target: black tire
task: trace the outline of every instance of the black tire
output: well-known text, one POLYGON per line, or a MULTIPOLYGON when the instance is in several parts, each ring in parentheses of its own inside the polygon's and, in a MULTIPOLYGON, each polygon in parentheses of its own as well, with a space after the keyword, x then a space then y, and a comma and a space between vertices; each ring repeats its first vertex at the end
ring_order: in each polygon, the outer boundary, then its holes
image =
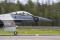
POLYGON ((14 35, 17 36, 17 32, 15 30, 14 35))

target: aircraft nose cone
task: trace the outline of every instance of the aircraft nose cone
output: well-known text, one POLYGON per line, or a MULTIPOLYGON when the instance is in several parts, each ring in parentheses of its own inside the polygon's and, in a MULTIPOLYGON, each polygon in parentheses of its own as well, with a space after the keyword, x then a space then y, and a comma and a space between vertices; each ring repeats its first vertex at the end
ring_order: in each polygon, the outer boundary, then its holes
POLYGON ((52 20, 47 18, 39 17, 38 16, 40 23, 41 21, 46 22, 52 22, 52 20))

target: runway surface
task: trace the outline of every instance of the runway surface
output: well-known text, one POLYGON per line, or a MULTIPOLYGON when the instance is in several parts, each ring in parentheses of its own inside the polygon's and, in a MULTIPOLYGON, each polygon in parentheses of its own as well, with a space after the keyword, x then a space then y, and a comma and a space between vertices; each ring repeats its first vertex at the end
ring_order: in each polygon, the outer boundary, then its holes
POLYGON ((0 40, 60 40, 60 36, 0 36, 0 40))
POLYGON ((60 28, 60 26, 20 26, 17 28, 27 28, 38 29, 55 29, 59 30, 60 28))

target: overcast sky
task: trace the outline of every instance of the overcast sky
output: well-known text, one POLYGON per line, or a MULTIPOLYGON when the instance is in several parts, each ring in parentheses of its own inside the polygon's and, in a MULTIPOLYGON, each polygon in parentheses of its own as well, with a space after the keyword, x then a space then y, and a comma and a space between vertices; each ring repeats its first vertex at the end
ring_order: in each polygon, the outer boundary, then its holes
MULTIPOLYGON (((27 3, 28 0, 19 0, 20 2, 24 4, 27 3)), ((49 0, 40 0, 39 1, 41 4, 42 2, 43 1, 43 3, 47 3, 45 2, 49 0)), ((52 1, 54 1, 56 3, 60 0, 54 0, 50 0, 50 3, 52 3, 52 1)), ((32 0, 34 3, 38 1, 36 0, 32 0)))
MULTIPOLYGON (((19 0, 21 3, 26 4, 28 0, 19 0)), ((43 3, 47 3, 45 2, 49 0, 40 0, 39 1, 41 4, 42 2, 43 1, 43 3)), ((59 1, 60 1, 60 0, 51 0, 50 1, 51 4, 52 2, 53 1, 56 3, 59 1)), ((17 3, 17 0, 10 0, 12 2, 17 3)), ((32 0, 34 3, 38 1, 36 0, 32 0)), ((0 0, 0 1, 4 1, 2 0, 0 0)), ((9 1, 9 0, 8 0, 8 1, 9 1)))
MULTIPOLYGON (((29 0, 21 0, 19 1, 23 3, 23 4, 27 2, 29 0)), ((42 2, 43 1, 43 3, 47 3, 45 2, 49 0, 40 0, 39 1, 41 4, 42 2)), ((54 3, 58 2, 58 0, 50 0, 50 3, 52 3, 52 1, 56 2, 54 3)), ((32 0, 33 2, 37 2, 37 0, 32 0)))

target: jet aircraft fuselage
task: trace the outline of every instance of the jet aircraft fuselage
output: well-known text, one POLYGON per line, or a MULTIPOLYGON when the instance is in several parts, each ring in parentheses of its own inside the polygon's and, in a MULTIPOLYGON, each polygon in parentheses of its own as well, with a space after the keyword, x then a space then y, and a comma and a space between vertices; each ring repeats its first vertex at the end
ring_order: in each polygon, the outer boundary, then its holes
POLYGON ((49 19, 37 16, 35 16, 28 12, 24 11, 15 11, 17 12, 13 12, 6 14, 1 14, 0 17, 0 26, 3 26, 8 27, 9 26, 10 27, 14 25, 19 25, 17 24, 21 25, 25 23, 25 24, 28 23, 34 22, 47 21, 52 21, 49 19))

